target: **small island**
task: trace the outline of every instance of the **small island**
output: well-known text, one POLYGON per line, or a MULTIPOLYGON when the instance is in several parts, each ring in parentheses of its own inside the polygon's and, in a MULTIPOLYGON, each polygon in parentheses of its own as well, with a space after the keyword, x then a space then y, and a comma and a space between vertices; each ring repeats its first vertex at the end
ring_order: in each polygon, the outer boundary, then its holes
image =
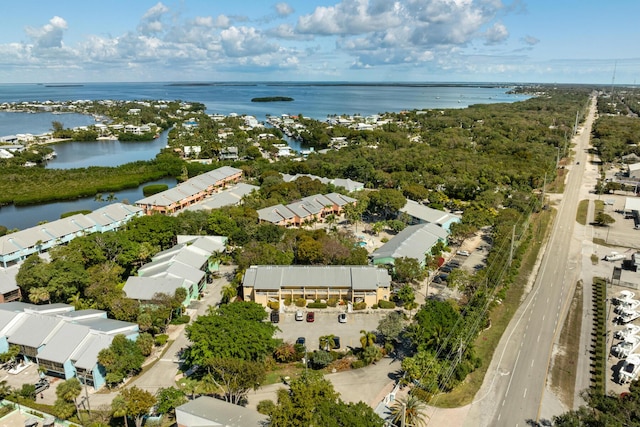
POLYGON ((272 96, 274 97, 259 97, 253 98, 252 97, 251 102, 287 102, 294 101, 294 99, 290 97, 276 96, 272 96))

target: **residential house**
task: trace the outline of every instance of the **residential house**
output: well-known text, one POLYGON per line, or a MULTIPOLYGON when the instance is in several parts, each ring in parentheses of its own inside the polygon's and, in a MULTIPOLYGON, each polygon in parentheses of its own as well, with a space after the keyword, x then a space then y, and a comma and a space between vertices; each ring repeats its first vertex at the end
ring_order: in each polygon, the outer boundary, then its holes
POLYGON ((325 195, 319 194, 306 197, 299 201, 291 203, 285 206, 281 204, 258 210, 258 217, 260 222, 268 222, 276 225, 287 226, 299 226, 317 221, 322 221, 328 214, 341 215, 346 205, 355 204, 358 200, 338 193, 330 193, 325 195))

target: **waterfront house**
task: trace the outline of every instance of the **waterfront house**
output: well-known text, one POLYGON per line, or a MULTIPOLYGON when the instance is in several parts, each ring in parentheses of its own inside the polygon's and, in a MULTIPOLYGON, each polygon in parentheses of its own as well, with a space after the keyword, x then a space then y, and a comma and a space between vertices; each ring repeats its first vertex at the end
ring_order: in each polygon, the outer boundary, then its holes
POLYGON ((355 204, 358 200, 338 193, 330 193, 325 195, 319 194, 305 197, 299 201, 291 203, 285 206, 281 204, 258 210, 258 217, 260 222, 268 222, 276 225, 287 226, 299 226, 316 221, 322 221, 328 214, 341 215, 346 205, 355 204))
POLYGON ((279 302, 285 299, 297 300, 301 298, 309 301, 335 299, 356 303, 365 302, 370 307, 382 300, 389 301, 390 295, 391 277, 386 269, 372 266, 294 266, 262 265, 251 267, 245 271, 242 294, 245 301, 253 301, 266 307, 269 302, 279 302))

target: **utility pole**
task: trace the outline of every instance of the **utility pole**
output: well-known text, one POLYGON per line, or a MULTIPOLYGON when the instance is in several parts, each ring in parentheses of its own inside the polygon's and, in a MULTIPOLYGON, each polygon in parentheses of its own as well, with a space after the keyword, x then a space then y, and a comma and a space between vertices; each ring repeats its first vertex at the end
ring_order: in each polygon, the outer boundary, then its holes
POLYGON ((514 249, 515 243, 515 232, 516 226, 514 223, 512 230, 512 236, 510 250, 508 265, 511 266, 513 258, 514 249))

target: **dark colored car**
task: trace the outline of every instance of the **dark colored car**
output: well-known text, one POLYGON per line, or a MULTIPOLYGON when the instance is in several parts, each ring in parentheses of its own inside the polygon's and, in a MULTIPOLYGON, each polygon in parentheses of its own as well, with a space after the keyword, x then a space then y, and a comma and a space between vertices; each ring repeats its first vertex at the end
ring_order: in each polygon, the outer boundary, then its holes
POLYGON ((305 337, 298 337, 296 340, 295 344, 298 345, 304 346, 306 345, 306 341, 305 337))
POLYGON ((309 322, 314 322, 315 319, 314 312, 308 312, 306 317, 306 321, 309 322))
POLYGON ((340 349, 340 337, 334 336, 333 338, 334 344, 333 349, 340 349))
POLYGON ((273 310, 270 315, 270 319, 272 323, 279 323, 280 318, 279 313, 280 312, 273 310))

